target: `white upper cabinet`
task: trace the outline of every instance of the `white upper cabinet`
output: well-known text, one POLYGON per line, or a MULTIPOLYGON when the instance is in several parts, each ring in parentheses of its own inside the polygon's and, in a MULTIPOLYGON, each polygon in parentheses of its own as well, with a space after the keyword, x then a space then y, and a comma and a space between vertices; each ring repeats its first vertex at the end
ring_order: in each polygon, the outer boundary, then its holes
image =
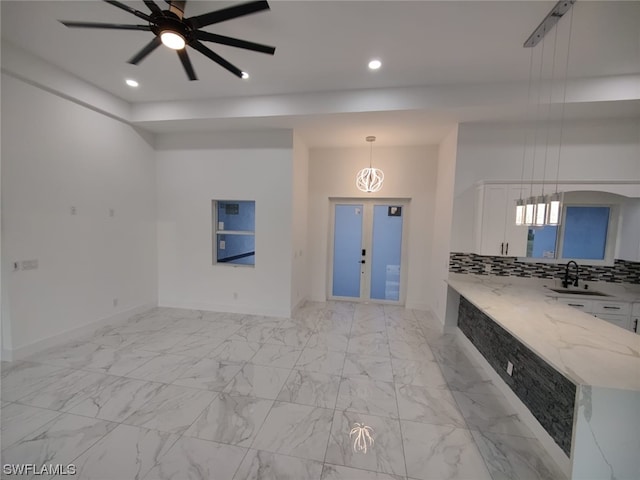
POLYGON ((640 262, 640 198, 634 198, 625 200, 622 206, 622 218, 620 234, 619 249, 617 258, 630 261, 640 262))
MULTIPOLYGON (((516 201, 521 195, 521 185, 499 184, 485 184, 478 186, 476 194, 475 237, 475 253, 483 255, 522 257, 526 256, 528 227, 515 225, 515 209, 516 201)), ((526 196, 527 192, 523 192, 522 196, 526 196)))

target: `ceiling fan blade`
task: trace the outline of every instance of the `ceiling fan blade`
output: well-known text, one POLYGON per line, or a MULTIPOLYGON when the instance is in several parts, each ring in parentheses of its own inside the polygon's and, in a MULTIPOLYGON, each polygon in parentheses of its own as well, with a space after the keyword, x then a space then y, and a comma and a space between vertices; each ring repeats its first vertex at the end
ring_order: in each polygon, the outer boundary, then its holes
POLYGON ((113 0, 103 0, 107 3, 133 14, 138 17, 147 21, 151 22, 151 17, 144 13, 134 9, 120 2, 113 0))
POLYGON ((159 6, 152 0, 144 0, 144 2, 151 11, 153 13, 161 13, 161 10, 159 6))
POLYGON ((271 8, 266 0, 259 0, 214 11, 187 19, 195 29, 221 22, 271 8))
POLYGON ((136 65, 141 61, 161 44, 161 40, 159 36, 156 36, 152 41, 148 43, 148 44, 128 61, 128 63, 136 65))
POLYGON ((194 70, 187 53, 186 49, 177 50, 178 55, 180 59, 190 81, 198 80, 194 70))
POLYGON ((229 37, 202 31, 196 31, 195 35, 197 39, 231 46, 268 54, 273 55, 275 52, 275 47, 265 45, 229 37))
POLYGON ((59 22, 68 27, 73 28, 94 28, 109 29, 130 30, 151 31, 150 25, 137 25, 115 24, 103 23, 89 22, 85 22, 65 21, 61 20, 59 22))
POLYGON ((194 40, 188 44, 195 49, 235 75, 240 78, 242 78, 242 71, 232 64, 205 46, 197 40, 194 40))

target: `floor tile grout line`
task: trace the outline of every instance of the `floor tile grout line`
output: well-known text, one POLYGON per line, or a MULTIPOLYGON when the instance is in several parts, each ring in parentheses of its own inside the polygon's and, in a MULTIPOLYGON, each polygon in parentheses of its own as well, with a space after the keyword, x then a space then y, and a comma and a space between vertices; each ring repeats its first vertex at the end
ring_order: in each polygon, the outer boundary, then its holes
MULTIPOLYGON (((405 444, 405 439, 403 430, 402 425, 402 421, 400 417, 400 411, 398 398, 396 385, 395 380, 395 374, 393 371, 393 361, 392 364, 393 386, 393 390, 396 402, 396 406, 398 415, 398 420, 397 418, 400 434, 400 441, 402 450, 402 454, 404 462, 405 474, 405 478, 408 477, 409 473, 407 465, 406 453, 405 444)), ((388 336, 388 328, 387 323, 385 318, 385 326, 387 330, 387 338, 388 336)))
MULTIPOLYGON (((340 388, 342 384, 345 362, 346 364, 346 351, 345 353, 342 368, 340 372, 340 379, 338 383, 338 390, 336 396, 336 401, 333 410, 331 419, 331 423, 329 427, 329 433, 326 444, 323 459, 323 465, 321 475, 324 473, 324 469, 326 464, 326 459, 328 451, 332 436, 334 423, 336 415, 338 397, 339 399, 340 388)), ((348 351, 349 342, 351 341, 351 332, 353 329, 353 325, 355 314, 355 307, 353 313, 351 314, 350 323, 347 346, 348 351)))

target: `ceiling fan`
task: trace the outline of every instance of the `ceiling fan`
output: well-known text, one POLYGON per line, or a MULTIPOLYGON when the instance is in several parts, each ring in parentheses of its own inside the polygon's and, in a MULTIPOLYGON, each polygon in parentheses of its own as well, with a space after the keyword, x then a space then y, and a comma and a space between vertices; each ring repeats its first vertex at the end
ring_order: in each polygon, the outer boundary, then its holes
POLYGON ((203 31, 201 28, 235 18, 269 9, 267 0, 258 0, 229 7, 185 19, 184 14, 186 0, 165 0, 169 6, 167 10, 163 10, 152 0, 143 0, 151 13, 146 14, 118 1, 103 0, 107 3, 126 11, 147 22, 143 25, 137 25, 68 21, 59 21, 66 26, 73 28, 90 28, 149 31, 154 34, 154 38, 127 62, 136 65, 162 44, 172 49, 176 50, 189 80, 198 80, 185 47, 190 46, 240 78, 244 78, 245 74, 238 68, 203 44, 202 41, 211 42, 273 55, 276 51, 273 47, 203 31))

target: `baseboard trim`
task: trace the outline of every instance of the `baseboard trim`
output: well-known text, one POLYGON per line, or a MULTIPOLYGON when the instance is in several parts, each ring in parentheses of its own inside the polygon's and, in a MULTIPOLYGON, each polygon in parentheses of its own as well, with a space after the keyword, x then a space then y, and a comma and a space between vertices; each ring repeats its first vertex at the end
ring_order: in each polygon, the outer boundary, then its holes
POLYGON ((167 300, 159 302, 158 307, 176 308, 207 311, 255 315, 259 315, 277 317, 290 318, 291 314, 290 309, 264 308, 257 306, 221 304, 213 304, 193 302, 184 302, 167 300))
POLYGON ((2 350, 2 359, 8 358, 9 361, 20 360, 24 358, 47 349, 61 345, 71 340, 74 340, 89 334, 106 325, 114 325, 124 322, 133 316, 150 310, 156 308, 157 304, 144 304, 92 322, 81 326, 72 328, 53 336, 41 339, 13 350, 2 350))
POLYGON ((496 386, 503 394, 516 411, 525 424, 530 428, 543 447, 569 479, 571 476, 571 460, 555 442, 529 410, 491 366, 487 361, 466 336, 456 327, 456 337, 459 343, 483 368, 496 386))

